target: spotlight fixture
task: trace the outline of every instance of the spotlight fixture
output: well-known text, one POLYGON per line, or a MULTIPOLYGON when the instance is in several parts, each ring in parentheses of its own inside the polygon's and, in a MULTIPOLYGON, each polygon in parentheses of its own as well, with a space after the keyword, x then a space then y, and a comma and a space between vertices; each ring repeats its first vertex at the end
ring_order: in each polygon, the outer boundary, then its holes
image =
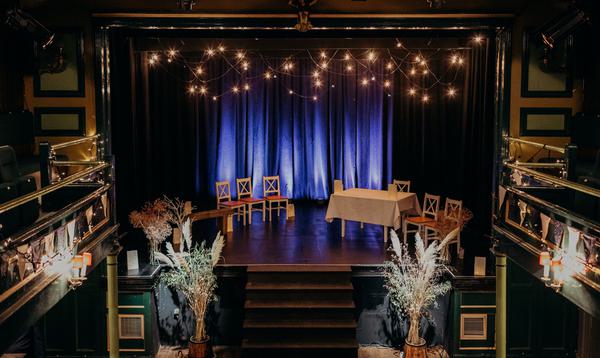
POLYGON ((427 2, 431 8, 439 8, 443 6, 446 2, 446 0, 427 0, 427 2))
POLYGON ((180 10, 184 10, 189 11, 193 10, 193 6, 196 4, 195 0, 177 0, 177 5, 180 10))
POLYGON ((18 8, 14 6, 14 8, 7 10, 5 23, 14 30, 24 30, 30 34, 35 42, 40 45, 43 50, 47 49, 54 41, 55 34, 49 30, 32 16, 18 8))
POLYGON ((589 22, 588 16, 581 10, 575 7, 571 7, 570 9, 541 26, 536 32, 540 35, 542 41, 548 49, 554 49, 557 43, 566 38, 579 28, 579 26, 589 22))

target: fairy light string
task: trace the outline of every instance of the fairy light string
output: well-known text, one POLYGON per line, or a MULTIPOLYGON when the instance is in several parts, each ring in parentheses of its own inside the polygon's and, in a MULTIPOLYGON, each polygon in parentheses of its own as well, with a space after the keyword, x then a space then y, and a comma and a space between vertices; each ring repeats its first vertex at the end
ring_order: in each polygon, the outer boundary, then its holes
MULTIPOLYGON (((355 78, 357 87, 379 87, 390 98, 393 93, 394 76, 402 76, 407 82, 408 91, 406 95, 417 98, 424 104, 432 101, 431 91, 439 86, 444 88, 446 97, 453 98, 460 94, 455 84, 466 62, 465 55, 468 49, 451 49, 411 50, 396 38, 394 45, 387 48, 358 49, 346 48, 328 48, 316 51, 308 49, 290 51, 284 56, 266 56, 262 51, 239 49, 228 49, 222 44, 202 50, 200 54, 187 58, 177 49, 171 48, 148 52, 145 56, 149 67, 163 70, 186 86, 188 94, 204 96, 215 101, 228 94, 238 95, 250 92, 254 81, 260 80, 276 83, 290 95, 309 100, 319 101, 319 92, 327 88, 335 89, 337 84, 329 80, 332 75, 344 78, 355 78), (213 93, 214 83, 231 74, 236 77, 229 87, 213 93), (311 81, 310 92, 303 92, 293 88, 294 79, 307 79, 311 81), (210 61, 221 60, 225 70, 208 78, 210 61), (189 76, 182 78, 168 68, 174 65, 180 65, 189 72, 189 76), (307 61, 312 70, 307 73, 300 70, 300 61, 307 61), (437 74, 429 64, 441 61, 439 67, 444 69, 437 74), (259 74, 253 67, 266 69, 259 74)), ((487 38, 477 33, 472 39, 474 46, 481 46, 487 38)))

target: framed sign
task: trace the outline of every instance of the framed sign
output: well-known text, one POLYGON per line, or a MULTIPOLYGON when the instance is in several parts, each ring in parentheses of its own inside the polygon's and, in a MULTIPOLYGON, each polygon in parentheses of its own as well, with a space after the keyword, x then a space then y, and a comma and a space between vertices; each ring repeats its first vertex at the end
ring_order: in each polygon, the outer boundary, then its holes
POLYGON ((533 33, 530 31, 524 31, 523 38, 523 46, 521 86, 521 97, 571 97, 573 88, 572 45, 573 37, 569 37, 560 43, 558 43, 554 49, 548 50, 541 41, 541 36, 537 33, 533 33))
POLYGON ((35 110, 35 123, 36 135, 43 136, 85 136, 85 107, 37 107, 35 110))
POLYGON ((568 136, 571 116, 571 108, 521 108, 520 117, 520 136, 568 136))
POLYGON ((39 97, 83 97, 85 94, 85 82, 83 50, 83 33, 79 30, 70 30, 72 31, 57 32, 55 36, 54 41, 49 47, 38 54, 37 59, 37 68, 34 72, 34 96, 39 97))

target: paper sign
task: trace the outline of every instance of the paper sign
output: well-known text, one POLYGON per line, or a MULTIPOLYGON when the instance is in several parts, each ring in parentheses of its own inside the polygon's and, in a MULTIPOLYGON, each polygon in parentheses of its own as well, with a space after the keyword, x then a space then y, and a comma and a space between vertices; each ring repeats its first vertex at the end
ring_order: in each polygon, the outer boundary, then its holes
POLYGON ((138 250, 129 250, 131 251, 127 251, 127 269, 130 270, 139 270, 138 254, 138 250))
POLYGON ((484 257, 480 257, 476 256, 474 260, 474 276, 486 276, 486 258, 484 257))

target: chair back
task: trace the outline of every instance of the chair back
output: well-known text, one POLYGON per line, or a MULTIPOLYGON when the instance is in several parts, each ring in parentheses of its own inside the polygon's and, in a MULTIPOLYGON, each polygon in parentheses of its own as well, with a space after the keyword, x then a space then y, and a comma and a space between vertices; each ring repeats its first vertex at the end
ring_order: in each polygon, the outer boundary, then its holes
POLYGON ((462 201, 453 199, 447 198, 445 203, 444 214, 444 220, 450 220, 459 224, 462 222, 462 201))
POLYGON ((280 181, 279 176, 264 176, 263 179, 263 196, 267 197, 268 196, 276 196, 280 195, 280 181))
POLYGON ((410 192, 411 181, 410 180, 406 181, 400 180, 393 180, 393 184, 397 187, 397 191, 400 192, 410 192))
POLYGON ((334 193, 342 192, 344 190, 343 188, 343 184, 342 180, 334 180, 334 193))
POLYGON ((438 217, 439 208, 440 196, 432 195, 426 192, 423 203, 423 207, 422 216, 424 217, 428 217, 432 218, 437 221, 438 217))
POLYGON ((248 197, 252 197, 252 184, 251 177, 248 177, 244 178, 237 178, 236 181, 237 194, 237 198, 240 199, 248 197))
POLYGON ((220 182, 216 182, 216 193, 217 205, 222 202, 227 201, 231 201, 230 185, 229 181, 218 181, 220 182))

